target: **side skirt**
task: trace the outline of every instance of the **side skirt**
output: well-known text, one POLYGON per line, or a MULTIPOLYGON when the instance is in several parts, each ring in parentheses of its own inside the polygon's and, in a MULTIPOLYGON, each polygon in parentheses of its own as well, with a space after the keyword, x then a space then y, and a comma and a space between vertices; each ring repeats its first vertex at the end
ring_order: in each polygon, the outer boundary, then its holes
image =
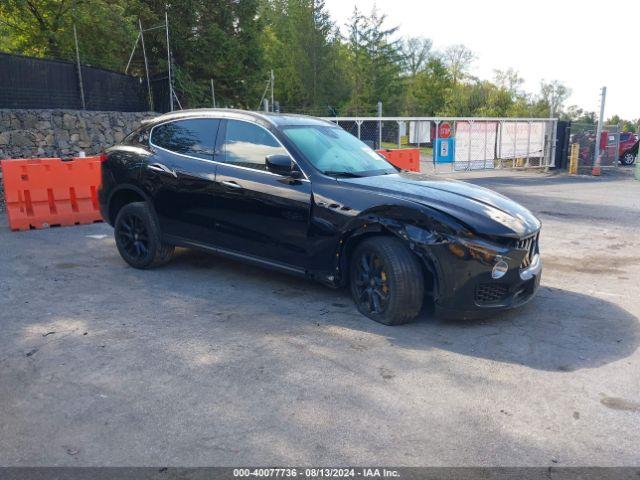
POLYGON ((239 260, 247 263, 266 268, 287 273, 294 275, 313 279, 317 279, 312 273, 302 268, 282 263, 256 256, 235 251, 198 242, 196 242, 172 235, 163 235, 163 240, 170 244, 181 247, 192 248, 211 253, 219 254, 219 255, 239 260))

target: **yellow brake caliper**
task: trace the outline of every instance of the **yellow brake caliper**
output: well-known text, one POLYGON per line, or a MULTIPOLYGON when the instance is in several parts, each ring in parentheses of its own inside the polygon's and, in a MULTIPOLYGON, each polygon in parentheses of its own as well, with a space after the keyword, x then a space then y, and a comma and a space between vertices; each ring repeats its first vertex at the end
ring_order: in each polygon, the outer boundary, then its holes
POLYGON ((386 272, 382 271, 381 272, 381 277, 383 282, 382 289, 385 294, 387 294, 389 290, 389 288, 387 285, 387 277, 386 272))

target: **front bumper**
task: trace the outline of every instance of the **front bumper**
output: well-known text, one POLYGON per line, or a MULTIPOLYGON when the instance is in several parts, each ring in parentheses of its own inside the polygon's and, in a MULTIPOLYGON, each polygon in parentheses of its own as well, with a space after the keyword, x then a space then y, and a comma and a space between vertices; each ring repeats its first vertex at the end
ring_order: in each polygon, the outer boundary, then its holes
POLYGON ((436 302, 435 307, 435 314, 443 318, 468 319, 476 319, 487 318, 499 312, 516 308, 522 306, 530 301, 535 295, 539 287, 541 278, 541 270, 538 274, 534 275, 528 280, 520 284, 513 285, 512 290, 504 301, 494 305, 482 305, 470 304, 464 299, 458 302, 454 301, 436 302))
POLYGON ((513 247, 497 247, 493 252, 484 241, 481 253, 468 243, 451 242, 430 247, 430 263, 436 265, 438 281, 434 288, 435 311, 438 315, 450 318, 481 318, 490 316, 498 312, 522 306, 533 298, 539 287, 542 273, 542 260, 537 250, 530 263, 522 268, 523 260, 527 252, 513 247), (501 278, 497 279, 492 278, 492 270, 497 260, 506 261, 509 266, 507 273, 501 278))

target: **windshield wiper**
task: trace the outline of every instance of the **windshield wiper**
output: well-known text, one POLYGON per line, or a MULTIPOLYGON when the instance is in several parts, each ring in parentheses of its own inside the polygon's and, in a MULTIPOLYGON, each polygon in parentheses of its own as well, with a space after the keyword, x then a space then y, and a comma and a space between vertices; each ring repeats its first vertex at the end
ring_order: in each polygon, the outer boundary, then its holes
POLYGON ((332 176, 342 176, 356 178, 360 178, 363 176, 353 172, 339 171, 325 170, 327 171, 323 171, 324 174, 332 176))

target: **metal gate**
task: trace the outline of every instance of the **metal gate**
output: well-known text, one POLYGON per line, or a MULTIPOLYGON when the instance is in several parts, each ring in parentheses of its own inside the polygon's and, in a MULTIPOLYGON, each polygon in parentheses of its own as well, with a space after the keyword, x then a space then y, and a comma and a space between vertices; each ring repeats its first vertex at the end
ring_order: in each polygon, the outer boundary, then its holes
POLYGON ((324 117, 324 119, 337 124, 373 148, 379 149, 390 148, 419 148, 421 153, 421 171, 447 172, 493 169, 508 169, 547 168, 555 166, 556 134, 557 119, 521 118, 419 117, 324 117))

